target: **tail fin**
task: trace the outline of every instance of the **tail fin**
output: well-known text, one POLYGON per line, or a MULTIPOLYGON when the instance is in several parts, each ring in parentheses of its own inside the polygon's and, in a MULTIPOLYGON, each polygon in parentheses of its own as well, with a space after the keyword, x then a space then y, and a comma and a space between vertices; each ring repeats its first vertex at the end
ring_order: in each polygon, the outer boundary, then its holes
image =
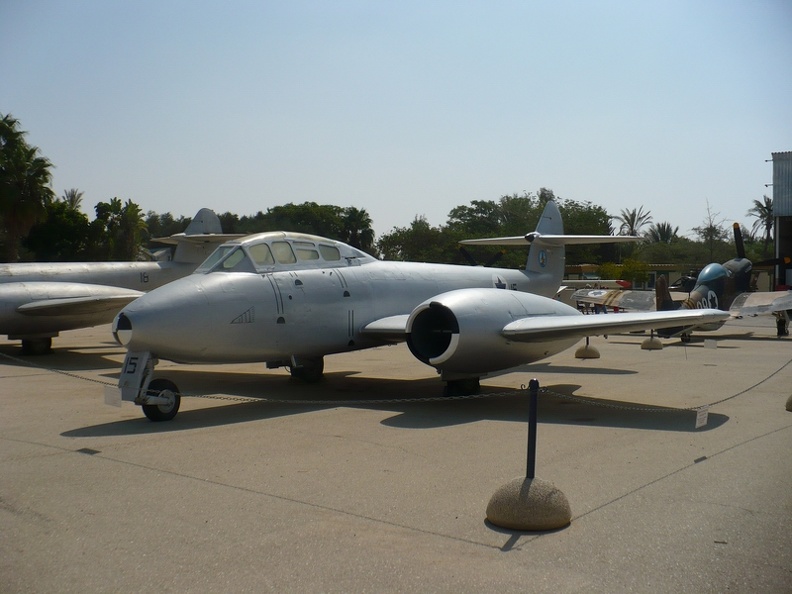
POLYGON ((664 275, 659 275, 656 281, 655 287, 656 309, 658 311, 668 311, 675 310, 680 308, 680 304, 673 301, 671 297, 666 278, 664 275))
POLYGON ((198 265, 203 262, 214 250, 220 244, 230 240, 244 236, 244 234, 223 234, 220 221, 215 212, 207 208, 202 208, 194 217, 184 232, 167 237, 151 239, 153 242, 176 246, 172 261, 198 265))
POLYGON ((220 221, 215 212, 207 208, 202 208, 191 221, 184 233, 186 235, 213 234, 222 234, 222 227, 220 221))
POLYGON ((633 242, 638 241, 639 237, 627 236, 593 235, 564 235, 560 210, 554 201, 548 201, 543 211, 535 231, 522 236, 485 239, 463 240, 460 244, 479 245, 530 246, 526 267, 526 272, 530 275, 538 277, 537 281, 543 285, 552 286, 550 290, 553 294, 562 282, 565 270, 565 245, 633 242))

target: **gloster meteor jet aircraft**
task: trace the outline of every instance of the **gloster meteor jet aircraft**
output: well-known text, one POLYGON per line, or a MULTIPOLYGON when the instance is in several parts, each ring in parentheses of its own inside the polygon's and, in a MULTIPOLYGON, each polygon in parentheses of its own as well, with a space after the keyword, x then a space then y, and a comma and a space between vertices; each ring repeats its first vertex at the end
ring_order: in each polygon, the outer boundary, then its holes
POLYGON ((539 360, 559 352, 590 335, 672 326, 692 326, 725 320, 729 314, 710 310, 587 316, 554 299, 564 273, 564 244, 633 241, 627 236, 565 236, 557 204, 548 201, 535 232, 517 237, 466 241, 470 244, 530 246, 526 269, 519 270, 422 263, 381 261, 346 244, 306 234, 272 232, 249 236, 220 246, 193 274, 144 295, 125 307, 113 323, 114 336, 128 351, 119 381, 121 398, 142 405, 145 415, 156 421, 173 419, 181 402, 177 386, 165 378, 152 379, 157 359, 186 363, 265 362, 268 368, 287 366, 294 377, 314 382, 322 377, 324 355, 407 341, 410 351, 420 361, 435 368, 453 393, 475 393, 483 375, 539 360))

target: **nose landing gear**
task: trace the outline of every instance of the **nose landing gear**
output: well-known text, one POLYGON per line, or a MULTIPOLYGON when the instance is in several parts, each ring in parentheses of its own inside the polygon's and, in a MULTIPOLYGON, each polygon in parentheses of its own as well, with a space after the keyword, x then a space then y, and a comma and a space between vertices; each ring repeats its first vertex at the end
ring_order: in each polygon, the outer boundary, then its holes
POLYGON ((147 392, 150 401, 155 398, 164 402, 152 404, 143 404, 142 408, 146 417, 155 422, 166 421, 172 420, 178 412, 181 398, 177 387, 174 383, 166 379, 159 378, 151 381, 148 387, 147 392))

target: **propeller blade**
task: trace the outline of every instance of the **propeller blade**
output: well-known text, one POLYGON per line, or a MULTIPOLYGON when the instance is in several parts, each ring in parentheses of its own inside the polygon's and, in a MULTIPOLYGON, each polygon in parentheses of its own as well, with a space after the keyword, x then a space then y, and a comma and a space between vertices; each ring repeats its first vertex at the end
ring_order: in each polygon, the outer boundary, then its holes
POLYGON ((733 225, 735 243, 737 251, 737 257, 741 259, 745 258, 745 250, 740 224, 735 222, 733 225))

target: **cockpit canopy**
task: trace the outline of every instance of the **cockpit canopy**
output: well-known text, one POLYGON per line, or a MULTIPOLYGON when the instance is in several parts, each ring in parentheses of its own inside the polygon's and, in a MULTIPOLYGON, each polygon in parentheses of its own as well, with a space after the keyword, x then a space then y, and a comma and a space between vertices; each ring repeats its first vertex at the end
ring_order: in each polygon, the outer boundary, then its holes
POLYGON ((341 242, 307 234, 283 232, 266 232, 227 242, 219 247, 196 269, 195 273, 226 272, 239 272, 262 273, 284 270, 315 268, 333 268, 359 265, 363 263, 375 260, 372 256, 341 242))
POLYGON ((724 278, 731 276, 731 272, 722 265, 718 263, 711 263, 703 268, 698 277, 698 284, 704 284, 711 283, 724 278))

